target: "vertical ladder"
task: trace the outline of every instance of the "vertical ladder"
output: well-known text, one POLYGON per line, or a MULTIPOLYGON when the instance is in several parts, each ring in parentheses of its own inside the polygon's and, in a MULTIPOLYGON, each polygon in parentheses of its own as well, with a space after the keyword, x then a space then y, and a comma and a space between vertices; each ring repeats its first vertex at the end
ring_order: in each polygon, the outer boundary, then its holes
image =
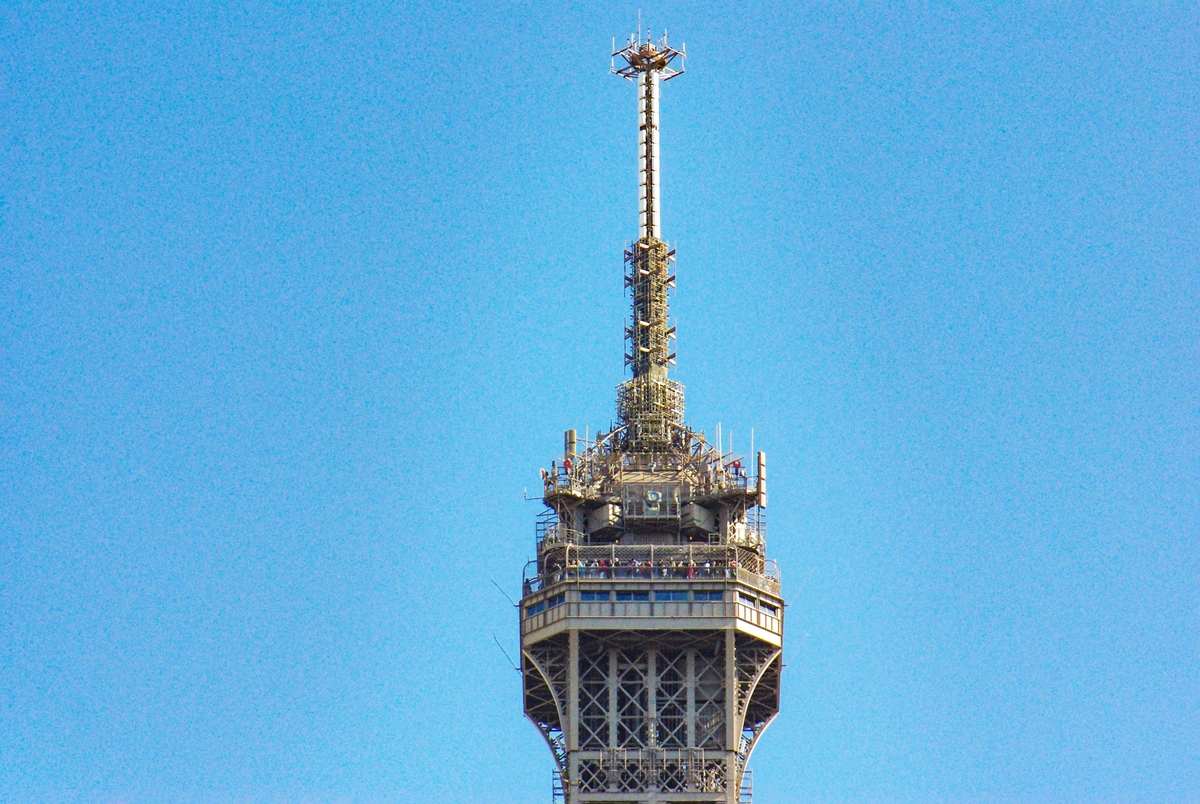
POLYGON ((561 775, 556 767, 552 772, 552 804, 565 804, 565 798, 561 775))
POLYGON ((752 798, 753 794, 752 789, 753 785, 752 780, 752 770, 746 769, 743 774, 739 794, 739 804, 752 804, 752 798))

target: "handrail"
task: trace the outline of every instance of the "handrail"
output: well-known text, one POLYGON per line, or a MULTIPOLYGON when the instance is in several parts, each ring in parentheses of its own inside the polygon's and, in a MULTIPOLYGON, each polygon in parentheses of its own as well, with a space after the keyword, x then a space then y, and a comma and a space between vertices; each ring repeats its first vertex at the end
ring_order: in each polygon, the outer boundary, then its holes
MULTIPOLYGON (((586 549, 607 551, 612 544, 590 544, 588 535, 580 531, 567 527, 556 521, 538 522, 535 535, 536 546, 539 554, 567 546, 573 549, 586 549)), ((744 526, 744 530, 740 531, 736 537, 732 536, 724 543, 715 545, 704 543, 689 543, 698 548, 733 547, 745 548, 758 553, 765 547, 765 528, 754 522, 737 523, 744 526)), ((680 545, 655 545, 656 549, 661 551, 680 545)), ((645 547, 645 545, 618 545, 618 549, 645 547)))
POLYGON ((735 566, 715 566, 710 564, 706 566, 673 567, 669 566, 625 565, 599 567, 575 565, 549 572, 527 575, 523 580, 523 596, 569 581, 611 580, 656 581, 737 580, 779 594, 779 579, 735 566))
POLYGON ((565 541, 539 552, 539 565, 542 571, 574 565, 619 566, 634 564, 648 564, 655 567, 682 565, 702 566, 706 562, 714 566, 737 566, 774 577, 778 575, 778 568, 774 563, 768 571, 765 558, 759 550, 737 543, 690 542, 679 544, 575 544, 565 541))

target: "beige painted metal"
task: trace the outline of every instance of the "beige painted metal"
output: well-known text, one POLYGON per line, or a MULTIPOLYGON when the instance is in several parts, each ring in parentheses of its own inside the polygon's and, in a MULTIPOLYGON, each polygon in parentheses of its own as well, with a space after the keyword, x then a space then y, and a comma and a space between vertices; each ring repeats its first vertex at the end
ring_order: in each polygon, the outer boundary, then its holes
POLYGON ((617 388, 617 427, 592 439, 568 429, 562 454, 543 474, 545 511, 537 527, 537 556, 526 569, 520 608, 521 656, 526 714, 541 731, 553 752, 566 804, 636 802, 745 804, 750 793, 748 763, 754 746, 779 709, 784 613, 778 566, 766 556, 766 462, 761 451, 751 464, 685 425, 683 386, 670 378, 675 330, 669 324, 669 294, 674 285, 674 253, 661 238, 659 111, 662 82, 681 74, 682 50, 635 35, 613 56, 623 63, 613 71, 638 83, 639 137, 639 238, 625 250, 625 280, 632 302, 625 358, 633 376, 617 388))

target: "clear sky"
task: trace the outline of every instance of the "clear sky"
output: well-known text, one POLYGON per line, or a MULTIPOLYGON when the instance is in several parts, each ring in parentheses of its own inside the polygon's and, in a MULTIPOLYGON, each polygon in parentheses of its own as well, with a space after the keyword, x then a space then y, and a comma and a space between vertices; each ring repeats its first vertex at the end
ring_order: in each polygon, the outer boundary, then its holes
MULTIPOLYGON (((519 681, 493 638, 515 655, 517 616, 491 580, 514 596, 533 546, 538 470, 559 453, 564 428, 608 428, 622 369, 622 246, 636 235, 635 86, 608 74, 610 45, 635 27, 638 5, 325 3, 15 3, 0 7, 0 794, 4 802, 549 802, 551 755, 521 712, 519 681)), ((788 608, 783 711, 754 756, 756 802, 1197 802, 1200 786, 1200 11, 1188 4, 824 7, 643 3, 642 18, 688 48, 687 74, 664 87, 664 234, 678 249, 679 370, 694 427, 767 450, 771 482, 769 548, 782 565, 788 608)))

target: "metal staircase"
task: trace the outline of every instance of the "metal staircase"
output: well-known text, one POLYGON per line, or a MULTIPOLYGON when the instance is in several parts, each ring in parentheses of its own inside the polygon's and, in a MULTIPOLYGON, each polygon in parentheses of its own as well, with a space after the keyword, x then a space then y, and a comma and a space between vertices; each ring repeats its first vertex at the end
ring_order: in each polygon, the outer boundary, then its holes
POLYGON ((739 804, 752 804, 753 790, 753 785, 752 770, 746 769, 743 775, 739 792, 739 804))

